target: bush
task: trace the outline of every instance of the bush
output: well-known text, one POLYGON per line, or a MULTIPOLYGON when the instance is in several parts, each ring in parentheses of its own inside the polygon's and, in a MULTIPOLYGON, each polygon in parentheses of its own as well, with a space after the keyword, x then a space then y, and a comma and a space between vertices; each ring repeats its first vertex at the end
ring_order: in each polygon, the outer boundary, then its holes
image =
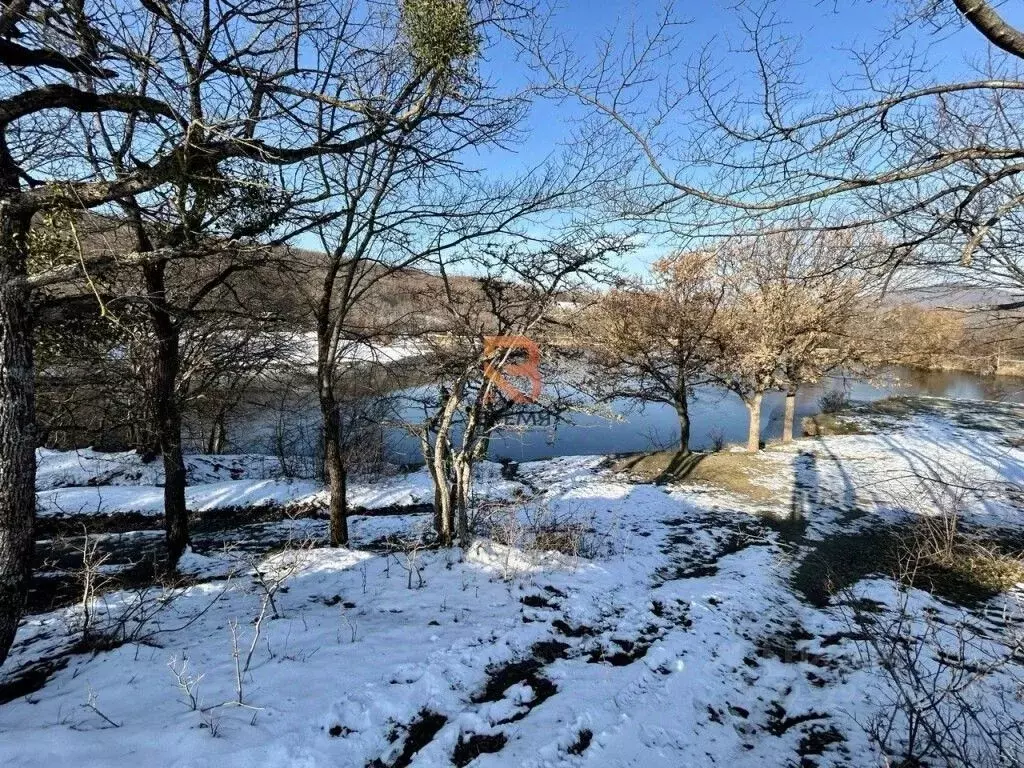
POLYGON ((710 443, 709 448, 710 452, 717 453, 723 451, 726 443, 724 432, 721 428, 714 428, 708 432, 709 441, 710 443))
POLYGON ((481 521, 491 539, 500 544, 533 553, 556 552, 572 557, 592 558, 598 556, 601 550, 592 527, 570 513, 555 513, 547 504, 514 503, 495 505, 493 509, 487 510, 481 521))
POLYGON ((479 49, 480 42, 474 29, 472 16, 468 2, 464 0, 405 0, 402 6, 402 21, 412 54, 418 66, 423 70, 451 71, 457 64, 474 56, 479 49))
POLYGON ((825 392, 819 399, 819 405, 822 412, 826 414, 834 414, 842 411, 848 408, 850 404, 850 399, 848 393, 842 389, 836 389, 825 392))
POLYGON ((1024 561, 961 530, 956 515, 942 515, 932 518, 924 518, 916 524, 909 541, 908 561, 917 575, 931 581, 948 581, 952 587, 958 585, 968 588, 973 592, 997 594, 1008 590, 1024 580, 1024 561))

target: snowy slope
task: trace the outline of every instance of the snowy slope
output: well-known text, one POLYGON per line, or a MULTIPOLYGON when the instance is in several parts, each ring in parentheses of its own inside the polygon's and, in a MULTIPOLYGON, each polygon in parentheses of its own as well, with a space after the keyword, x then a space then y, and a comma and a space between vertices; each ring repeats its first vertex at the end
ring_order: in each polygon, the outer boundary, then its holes
MULTIPOLYGON (((135 452, 107 454, 88 450, 60 452, 47 450, 39 452, 39 479, 37 483, 37 514, 44 516, 64 516, 110 514, 129 512, 157 516, 163 513, 163 473, 158 461, 145 464, 135 452)), ((257 455, 217 456, 187 456, 189 486, 186 490, 186 504, 191 511, 205 512, 218 509, 270 505, 323 504, 325 500, 322 482, 281 476, 280 462, 273 457, 257 455)), ((429 477, 425 469, 387 478, 366 479, 355 477, 350 482, 348 499, 353 508, 373 509, 429 503, 433 497, 429 477)), ((493 497, 504 497, 518 486, 501 480, 501 465, 484 461, 477 470, 482 491, 493 497)))
MULTIPOLYGON (((599 457, 573 457, 521 465, 515 482, 489 475, 493 498, 511 498, 515 486, 530 498, 511 510, 525 519, 545 513, 589 528, 582 557, 521 551, 481 538, 470 549, 391 555, 324 549, 279 553, 261 564, 262 573, 290 573, 275 600, 280 617, 264 617, 255 641, 262 594, 248 573, 179 590, 147 626, 148 640, 93 654, 72 655, 42 689, 0 706, 0 764, 26 766, 442 766, 655 766, 876 765, 862 727, 882 700, 877 673, 864 665, 839 604, 814 608, 788 585, 796 554, 760 516, 766 506, 706 488, 635 485, 602 470, 599 457), (241 659, 254 648, 238 702, 232 628, 241 659), (169 666, 196 684, 197 712, 169 666)), ((955 414, 922 412, 896 431, 807 441, 763 454, 763 483, 779 492, 771 511, 785 516, 806 494, 791 482, 811 483, 822 513, 810 522, 810 541, 840 528, 850 508, 880 520, 941 509, 942 498, 928 496, 929 476, 938 467, 953 469, 982 489, 965 502, 976 522, 1019 523, 1005 484, 1020 477, 1023 458, 1012 433, 967 429, 955 414)), ((4 677, 60 646, 79 614, 77 607, 26 619, 4 677)), ((934 597, 913 591, 917 613, 955 621, 959 613, 934 597)), ((887 580, 868 579, 856 590, 885 606, 898 598, 887 580)), ((407 477, 378 492, 385 498, 412 491, 407 477)), ((411 531, 430 522, 419 517, 387 519, 411 531)), ((217 556, 189 556, 199 568, 218 565, 217 556)), ((116 614, 127 594, 108 596, 106 610, 116 614)))

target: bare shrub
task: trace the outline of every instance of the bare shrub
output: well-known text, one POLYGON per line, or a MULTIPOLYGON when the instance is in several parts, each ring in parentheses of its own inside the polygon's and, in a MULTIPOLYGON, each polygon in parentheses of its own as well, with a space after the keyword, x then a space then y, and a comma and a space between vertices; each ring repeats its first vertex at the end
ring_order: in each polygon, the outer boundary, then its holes
POLYGON ((1022 561, 999 551, 965 529, 960 518, 974 489, 967 481, 946 484, 931 496, 938 513, 918 519, 897 545, 894 584, 897 599, 894 607, 868 613, 848 590, 845 604, 852 607, 852 619, 863 657, 879 672, 882 689, 877 712, 864 728, 888 764, 910 766, 937 765, 988 768, 1020 765, 1024 755, 1024 708, 1021 701, 1024 679, 1019 663, 1024 656, 1024 611, 1018 601, 1009 601, 998 621, 946 603, 936 606, 921 603, 928 598, 914 586, 952 596, 1002 593, 1024 578, 1022 561))
POLYGON ((708 436, 710 444, 710 450, 715 453, 720 452, 724 449, 726 443, 724 431, 720 428, 714 428, 708 432, 708 436))
POLYGON ((956 516, 943 514, 935 517, 924 518, 916 523, 907 543, 906 558, 913 563, 914 575, 919 578, 934 579, 936 574, 948 574, 951 579, 994 593, 1006 591, 1024 580, 1024 563, 1020 558, 1003 552, 998 548, 961 529, 956 516))
POLYGON ((819 399, 819 406, 822 413, 831 414, 838 413, 848 408, 851 401, 848 393, 843 389, 833 389, 824 393, 819 399))
POLYGON ((245 685, 251 674, 257 650, 264 635, 264 628, 267 621, 279 618, 282 614, 276 597, 287 591, 287 582, 307 567, 310 561, 306 554, 313 544, 309 538, 288 541, 283 551, 266 557, 241 553, 225 553, 234 558, 237 567, 232 569, 231 575, 244 571, 251 576, 251 590, 258 596, 259 602, 255 614, 249 623, 252 627, 251 635, 247 635, 237 617, 230 618, 227 623, 230 635, 230 645, 234 678, 234 699, 204 707, 199 694, 199 686, 205 675, 190 671, 188 656, 172 657, 168 666, 187 706, 200 714, 201 727, 208 729, 212 738, 218 736, 220 724, 219 710, 226 707, 236 707, 251 711, 253 724, 261 709, 246 700, 245 685))
POLYGON ((90 612, 91 627, 88 646, 92 650, 109 649, 130 643, 155 646, 160 635, 182 631, 196 622, 212 608, 226 592, 229 586, 229 581, 200 607, 185 617, 171 610, 187 585, 183 580, 100 595, 93 600, 90 612))
POLYGON ((109 553, 99 554, 99 540, 91 537, 87 529, 83 524, 83 540, 81 546, 76 548, 82 558, 82 565, 78 573, 78 579, 81 586, 81 597, 79 603, 78 621, 82 644, 88 647, 95 639, 95 634, 97 630, 94 612, 98 595, 105 591, 112 580, 106 574, 104 567, 110 557, 109 553))
POLYGON ((285 391, 271 407, 274 413, 273 431, 269 440, 270 453, 277 459, 280 474, 287 478, 307 478, 317 473, 322 464, 317 460, 323 457, 317 428, 295 417, 296 405, 285 391))
POLYGON ((310 565, 308 551, 316 545, 310 536, 289 538, 281 552, 265 557, 245 554, 239 557, 239 563, 247 564, 252 582, 252 591, 259 596, 259 606, 251 622, 253 630, 246 649, 237 617, 229 620, 235 674, 236 698, 234 704, 256 710, 244 702, 244 682, 251 669, 256 651, 263 634, 263 629, 266 621, 280 618, 281 614, 277 600, 277 596, 287 591, 287 582, 310 565))
POLYGON ((580 520, 574 511, 556 511, 547 503, 530 500, 492 506, 485 518, 481 522, 491 539, 510 548, 530 553, 557 552, 572 558, 592 558, 599 554, 598 538, 591 525, 580 520))
MULTIPOLYGON (((100 552, 100 539, 83 527, 82 543, 70 546, 71 550, 81 555, 82 565, 76 572, 80 597, 76 606, 67 616, 68 632, 78 636, 76 646, 83 650, 108 650, 128 643, 153 644, 157 635, 186 628, 206 612, 223 595, 227 585, 190 618, 162 621, 187 584, 187 580, 176 576, 165 576, 162 582, 125 589, 120 587, 122 581, 109 564, 110 554, 100 552)), ((127 571, 140 563, 131 563, 118 567, 119 571, 127 571)))
POLYGON ((1007 553, 964 526, 962 518, 967 505, 978 492, 978 485, 969 477, 950 472, 946 481, 936 480, 931 482, 930 496, 937 512, 931 515, 922 515, 914 523, 908 536, 904 537, 898 557, 901 577, 908 584, 926 585, 944 581, 947 593, 967 589, 979 593, 997 593, 1006 591, 1024 580, 1024 562, 1018 557, 1007 553))
POLYGON ((178 688, 184 700, 191 711, 198 711, 201 707, 201 699, 199 695, 199 686, 203 678, 203 674, 196 674, 189 669, 189 660, 187 655, 183 653, 180 659, 176 656, 172 657, 168 663, 168 667, 175 679, 178 688))
MULTIPOLYGON (((1024 651, 1024 638, 1013 627, 1020 619, 1019 608, 998 637, 993 638, 968 611, 958 610, 944 617, 942 612, 915 609, 910 589, 901 589, 895 609, 882 613, 851 609, 862 656, 881 676, 877 713, 862 725, 888 765, 918 766, 929 765, 988 767, 1017 766, 1024 757, 1024 716, 1018 695, 1024 686, 1018 660, 1024 651)), ((854 598, 846 604, 859 606, 854 598)))
MULTIPOLYGON (((387 565, 385 573, 390 577, 390 569, 392 558, 407 574, 407 589, 422 589, 426 584, 422 576, 422 565, 420 561, 420 555, 429 546, 423 535, 414 532, 403 536, 389 534, 378 542, 385 555, 387 565)), ((348 622, 348 618, 343 616, 351 629, 355 638, 355 628, 348 622)), ((363 574, 363 588, 365 593, 366 574, 364 569, 363 574)))
POLYGON ((89 685, 87 689, 87 701, 81 706, 97 715, 106 725, 102 727, 120 728, 122 724, 115 721, 103 712, 99 707, 98 700, 98 696, 95 690, 89 685))

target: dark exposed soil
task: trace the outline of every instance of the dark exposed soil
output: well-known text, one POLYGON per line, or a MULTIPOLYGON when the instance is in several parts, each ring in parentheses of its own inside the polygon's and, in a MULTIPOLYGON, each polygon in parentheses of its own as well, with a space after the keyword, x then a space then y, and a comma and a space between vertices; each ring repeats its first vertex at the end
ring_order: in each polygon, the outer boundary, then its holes
MULTIPOLYGON (((423 709, 418 715, 405 729, 406 735, 402 750, 398 756, 389 764, 378 758, 368 764, 368 768, 407 768, 411 763, 414 756, 422 749, 430 743, 447 722, 447 717, 438 713, 423 709)), ((395 738, 400 738, 401 733, 395 732, 395 738)))
POLYGON ((557 609, 559 606, 540 595, 533 594, 522 597, 520 601, 522 604, 528 607, 538 608, 557 609))
POLYGON ((564 620, 560 618, 552 621, 552 627, 565 636, 574 638, 578 638, 588 636, 592 636, 597 633, 594 629, 585 625, 581 625, 574 627, 571 626, 564 620))
POLYGON ((474 703, 494 702, 502 698, 506 690, 515 685, 522 683, 526 683, 536 690, 535 683, 538 687, 545 688, 549 685, 553 687, 550 681, 540 682, 539 672, 543 664, 540 659, 528 658, 523 660, 515 661, 489 668, 488 673, 489 677, 482 691, 471 698, 474 703))
POLYGON ((670 528, 661 551, 670 557, 670 562, 656 572, 655 584, 673 580, 714 576, 718 571, 718 560, 752 546, 766 544, 766 530, 759 519, 740 519, 722 514, 706 514, 694 519, 669 520, 664 523, 670 528), (700 535, 709 533, 715 538, 711 547, 697 548, 692 546, 692 542, 700 535), (687 557, 684 561, 678 557, 681 551, 687 551, 687 557))
POLYGON ((657 637, 658 636, 642 636, 635 641, 631 640, 612 638, 612 642, 618 648, 613 650, 600 647, 592 651, 588 661, 592 663, 605 663, 618 667, 627 666, 644 657, 657 637))
POLYGON ((467 765, 482 754, 492 754, 502 750, 507 742, 507 736, 500 732, 495 734, 473 734, 468 736, 460 735, 452 756, 452 763, 460 768, 467 765))
MULTIPOLYGON (((63 517, 42 517, 37 520, 37 543, 26 611, 31 614, 53 610, 74 603, 80 596, 79 575, 83 562, 82 552, 88 533, 90 545, 95 547, 94 557, 116 573, 102 585, 101 591, 142 587, 154 584, 162 571, 165 552, 162 516, 151 516, 138 513, 118 513, 106 515, 79 515, 63 517)), ((282 522, 305 519, 325 519, 325 512, 319 504, 303 504, 226 508, 190 514, 191 547, 200 554, 229 548, 240 553, 263 554, 288 546, 295 534, 282 522)), ((432 514, 432 504, 392 505, 372 510, 355 507, 352 516, 384 516, 432 514)), ((365 548, 374 549, 372 542, 365 548)))
POLYGON ((569 754, 576 755, 581 755, 591 744, 593 737, 592 731, 588 729, 582 729, 579 733, 577 739, 567 750, 569 754))
POLYGON ((793 728, 804 723, 829 718, 826 714, 811 712, 793 716, 789 715, 781 704, 774 702, 769 710, 769 717, 768 732, 775 736, 781 736, 793 728))
POLYGON ((834 745, 843 743, 847 740, 834 726, 824 727, 815 723, 802 738, 798 746, 797 753, 801 758, 800 768, 812 768, 818 764, 811 757, 823 755, 828 748, 834 745))

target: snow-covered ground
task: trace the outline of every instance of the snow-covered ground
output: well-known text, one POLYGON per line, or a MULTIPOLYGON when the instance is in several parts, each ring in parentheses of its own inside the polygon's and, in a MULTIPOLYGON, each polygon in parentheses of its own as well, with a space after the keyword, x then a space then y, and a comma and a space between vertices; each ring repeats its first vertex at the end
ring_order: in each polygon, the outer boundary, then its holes
MULTIPOLYGON (((393 340, 391 344, 352 342, 344 345, 338 354, 342 360, 355 363, 360 362, 369 362, 387 365, 403 360, 414 358, 424 354, 429 348, 420 341, 412 338, 400 338, 393 340)), ((318 341, 314 332, 294 334, 291 338, 295 348, 295 363, 316 369, 318 341)))
MULTIPOLYGON (((146 462, 135 452, 103 453, 88 449, 64 452, 41 449, 38 453, 37 514, 43 516, 109 515, 128 512, 157 516, 163 513, 163 469, 159 460, 146 462)), ((199 512, 267 505, 306 505, 324 502, 323 484, 309 478, 313 473, 311 467, 300 467, 299 477, 282 476, 281 461, 272 456, 240 454, 211 456, 195 455, 186 457, 189 484, 185 493, 188 509, 199 512)), ((370 510, 427 503, 432 499, 430 480, 425 470, 386 478, 352 478, 348 495, 350 506, 370 510)), ((510 484, 501 480, 499 464, 485 461, 480 468, 481 489, 492 495, 508 494, 510 484)))
MULTIPOLYGON (((791 577, 808 550, 837 533, 941 511, 950 501, 932 478, 955 479, 966 518, 979 525, 1018 529, 1023 524, 1014 487, 1024 472, 1020 409, 922 401, 902 419, 872 418, 873 434, 807 439, 763 452, 749 473, 775 494, 772 502, 733 496, 711 487, 638 485, 610 472, 601 457, 568 457, 522 465, 511 479, 489 464, 477 482, 481 500, 506 542, 540 517, 585 529, 573 553, 545 553, 480 538, 466 550, 415 550, 403 553, 318 549, 289 550, 258 561, 260 580, 235 552, 189 553, 184 567, 221 578, 170 591, 135 592, 109 593, 98 608, 100 625, 132 610, 126 625, 139 640, 98 651, 67 654, 83 622, 80 606, 27 617, 0 680, 8 683, 40 660, 59 658, 44 686, 0 705, 0 766, 451 766, 810 766, 879 764, 862 727, 886 698, 881 676, 866 663, 842 600, 815 607, 792 586, 791 577), (790 518, 796 509, 808 522, 796 543, 765 517, 790 518), (263 587, 281 581, 270 605, 263 587)), ((86 487, 69 456, 43 457, 39 495, 43 514, 74 506, 69 495, 95 492, 83 510, 153 512, 158 476, 144 473, 128 484, 86 487)), ((228 469, 192 468, 191 504, 291 502, 319 492, 309 480, 286 483, 241 457, 225 461, 228 469)), ((430 500, 426 477, 416 473, 353 487, 353 504, 369 508, 430 500)), ((852 588, 881 612, 903 599, 890 580, 872 576, 852 588)), ((954 623, 964 616, 959 607, 912 589, 914 612, 954 623)), ((382 531, 412 536, 429 525, 429 514, 367 518, 382 531)), ((992 608, 1013 611, 1013 600, 1000 596, 970 615, 992 633, 992 608)), ((301 531, 322 535, 323 521, 299 520, 301 531)), ((85 475, 102 476, 91 463, 85 475)))

